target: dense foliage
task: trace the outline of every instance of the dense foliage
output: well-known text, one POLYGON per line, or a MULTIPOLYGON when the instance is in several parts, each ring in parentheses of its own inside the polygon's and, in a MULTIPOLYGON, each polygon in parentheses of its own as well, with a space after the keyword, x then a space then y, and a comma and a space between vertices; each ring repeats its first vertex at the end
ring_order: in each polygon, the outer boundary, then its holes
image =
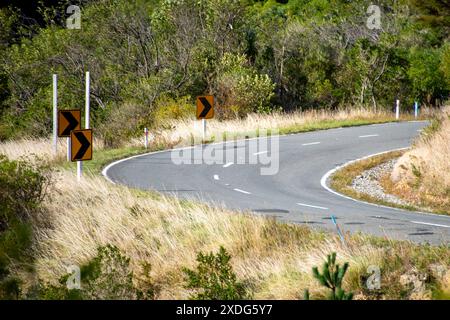
POLYGON ((42 18, 34 24, 25 18, 23 11, 14 7, 0 8, 0 118, 0 138, 9 138, 21 133, 45 136, 51 128, 51 73, 59 73, 60 108, 82 107, 84 72, 90 70, 92 78, 93 126, 112 143, 147 126, 161 126, 158 114, 166 116, 164 99, 192 107, 193 99, 197 94, 210 93, 216 96, 218 117, 225 118, 243 116, 250 112, 269 112, 275 109, 335 108, 352 105, 362 105, 376 109, 391 108, 395 99, 400 97, 403 105, 409 106, 416 100, 423 104, 438 105, 448 98, 450 85, 449 4, 443 1, 383 0, 377 2, 381 18, 379 28, 372 26, 376 12, 370 5, 372 1, 318 0, 261 1, 253 0, 92 0, 78 1, 81 7, 81 30, 65 28, 66 3, 37 10, 42 18))

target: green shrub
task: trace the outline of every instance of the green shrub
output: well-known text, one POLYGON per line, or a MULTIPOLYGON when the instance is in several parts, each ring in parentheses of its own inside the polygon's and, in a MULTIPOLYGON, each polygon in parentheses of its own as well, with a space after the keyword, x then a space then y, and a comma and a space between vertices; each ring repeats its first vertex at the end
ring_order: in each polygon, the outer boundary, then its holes
MULTIPOLYGON (((353 292, 346 293, 344 289, 342 289, 342 283, 349 265, 347 262, 341 267, 336 262, 336 253, 333 252, 332 254, 327 256, 327 261, 323 263, 322 271, 322 275, 319 271, 317 267, 313 267, 313 275, 319 282, 323 286, 327 288, 330 292, 328 298, 330 300, 352 300, 353 296, 353 292)), ((310 295, 308 289, 305 292, 305 299, 308 300, 310 299, 310 295)))
POLYGON ((249 299, 250 297, 243 283, 238 281, 236 275, 233 271, 230 262, 231 257, 223 247, 222 246, 217 254, 212 253, 206 254, 200 252, 197 256, 198 265, 195 271, 185 268, 183 270, 187 278, 187 284, 186 288, 195 290, 196 294, 192 295, 190 299, 201 300, 238 300, 249 299))
POLYGON ((44 166, 36 165, 33 166, 22 160, 18 161, 10 161, 4 156, 0 154, 0 298, 4 298, 8 299, 19 296, 20 292, 20 285, 19 281, 11 276, 11 267, 32 262, 32 255, 28 252, 32 242, 33 223, 37 221, 41 203, 46 195, 46 191, 50 182, 49 174, 44 166))
POLYGON ((60 277, 58 285, 54 285, 38 284, 31 295, 31 298, 47 300, 131 300, 140 299, 154 299, 157 293, 157 289, 150 279, 148 265, 144 266, 144 279, 135 279, 134 275, 130 267, 130 260, 127 256, 123 255, 117 247, 112 245, 107 245, 98 248, 97 255, 86 264, 80 268, 80 276, 81 284, 80 289, 68 289, 67 284, 70 274, 60 277), (133 281, 140 281, 141 287, 145 288, 144 291, 137 288, 133 281))
POLYGON ((191 102, 191 96, 186 96, 179 98, 173 98, 166 95, 162 95, 156 102, 155 105, 155 109, 153 117, 153 126, 159 127, 168 128, 169 122, 172 120, 194 117, 195 113, 195 106, 191 102))
POLYGON ((268 75, 259 74, 253 67, 249 65, 244 55, 225 54, 217 68, 218 77, 215 84, 214 93, 218 101, 218 111, 219 117, 229 117, 233 115, 241 117, 251 112, 267 111, 270 100, 273 97, 275 85, 268 75))

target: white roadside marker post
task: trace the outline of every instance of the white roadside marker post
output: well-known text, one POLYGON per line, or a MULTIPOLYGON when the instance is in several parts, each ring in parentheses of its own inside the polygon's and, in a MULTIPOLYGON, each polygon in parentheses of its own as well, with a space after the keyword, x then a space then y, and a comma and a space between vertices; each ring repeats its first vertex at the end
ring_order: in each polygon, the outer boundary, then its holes
POLYGON ((144 128, 144 141, 145 149, 148 149, 148 137, 149 131, 148 133, 148 128, 144 128))
POLYGON ((419 109, 418 111, 419 106, 417 101, 415 101, 414 109, 415 115, 416 120, 418 118, 418 114, 420 113, 418 113, 419 109))
POLYGON ((400 101, 398 98, 396 101, 396 119, 399 120, 400 114, 400 101))
POLYGON ((53 74, 53 130, 52 134, 53 144, 53 150, 56 157, 57 151, 57 97, 58 99, 57 90, 57 74, 53 74))

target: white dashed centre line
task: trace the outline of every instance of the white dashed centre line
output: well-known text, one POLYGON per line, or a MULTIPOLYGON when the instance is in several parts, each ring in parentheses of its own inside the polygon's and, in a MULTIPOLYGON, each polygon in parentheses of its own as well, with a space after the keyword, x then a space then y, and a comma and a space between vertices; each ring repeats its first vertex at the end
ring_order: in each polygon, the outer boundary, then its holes
POLYGON ((236 188, 232 190, 245 194, 250 194, 252 193, 236 188))
POLYGON ((377 137, 380 135, 378 134, 373 134, 371 135, 363 135, 358 137, 361 138, 366 138, 373 137, 377 137))
POLYGON ((314 208, 324 210, 329 210, 329 208, 318 206, 312 205, 301 203, 297 203, 297 205, 302 206, 314 208))
POLYGON ((307 146, 320 144, 322 142, 312 142, 310 143, 305 143, 301 145, 303 146, 307 146))
POLYGON ((223 164, 223 168, 227 168, 234 164, 233 162, 230 162, 224 165, 223 164))
POLYGON ((446 228, 450 228, 450 225, 435 224, 431 223, 416 221, 410 221, 411 223, 425 225, 440 227, 446 228))
POLYGON ((263 151, 259 152, 253 154, 255 155, 258 155, 268 153, 268 151, 263 151))
POLYGON ((213 176, 214 180, 220 180, 219 176, 216 174, 215 176, 214 174, 214 178, 213 176))

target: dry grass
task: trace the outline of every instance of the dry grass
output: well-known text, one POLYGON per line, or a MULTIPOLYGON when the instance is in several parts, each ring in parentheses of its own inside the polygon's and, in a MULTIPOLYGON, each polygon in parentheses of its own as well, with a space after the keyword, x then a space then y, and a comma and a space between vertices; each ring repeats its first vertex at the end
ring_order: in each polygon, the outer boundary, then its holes
MULTIPOLYGON (((311 267, 321 264, 327 254, 336 250, 339 260, 350 262, 350 271, 344 286, 359 293, 359 298, 374 298, 370 292, 364 292, 362 280, 369 265, 376 265, 385 270, 383 276, 390 285, 384 287, 384 297, 400 298, 399 276, 417 263, 417 259, 444 265, 447 271, 450 266, 450 252, 444 248, 419 247, 408 243, 381 241, 370 237, 347 236, 348 246, 343 246, 335 235, 319 232, 306 227, 283 224, 272 220, 190 202, 184 202, 162 196, 142 193, 109 184, 100 177, 88 178, 78 184, 74 175, 64 171, 59 174, 54 195, 45 205, 50 217, 51 227, 38 229, 36 240, 36 268, 39 278, 53 282, 66 272, 66 266, 73 264, 82 265, 95 254, 98 245, 115 244, 131 259, 134 271, 139 275, 141 262, 152 264, 151 276, 160 288, 158 299, 174 299, 187 298, 189 293, 184 287, 181 267, 194 267, 196 252, 201 251, 216 251, 222 244, 232 255, 234 268, 239 278, 252 282, 256 298, 281 299, 300 299, 305 288, 309 287, 314 297, 323 293, 311 275, 311 267)), ((443 282, 442 287, 449 284, 443 282)))
MULTIPOLYGON (((24 138, 19 140, 0 142, 0 154, 6 155, 9 159, 14 160, 25 157, 31 160, 39 158, 43 160, 55 162, 60 162, 65 160, 67 155, 67 138, 58 138, 57 153, 55 154, 53 147, 53 141, 49 138, 24 138)), ((96 149, 103 149, 103 143, 100 139, 95 139, 94 142, 96 149)))
POLYGON ((394 184, 388 190, 411 203, 421 207, 426 207, 441 213, 450 214, 450 107, 448 107, 443 114, 439 127, 436 132, 424 132, 421 137, 412 150, 404 154, 398 161, 391 175, 391 179, 394 184))

